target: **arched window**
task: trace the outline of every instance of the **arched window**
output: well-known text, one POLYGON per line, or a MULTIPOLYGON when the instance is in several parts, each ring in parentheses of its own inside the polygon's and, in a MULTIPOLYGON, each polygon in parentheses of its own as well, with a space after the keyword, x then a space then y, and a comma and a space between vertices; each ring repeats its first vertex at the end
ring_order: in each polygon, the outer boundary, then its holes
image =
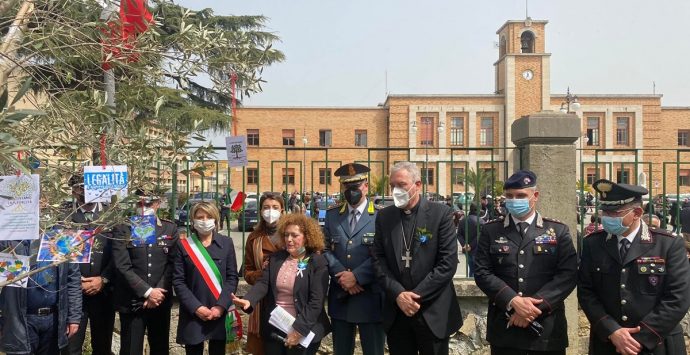
POLYGON ((506 53, 506 41, 505 36, 501 36, 500 41, 499 57, 503 57, 506 53))
POLYGON ((534 34, 530 31, 526 31, 522 33, 521 38, 521 52, 524 53, 534 53, 534 34))

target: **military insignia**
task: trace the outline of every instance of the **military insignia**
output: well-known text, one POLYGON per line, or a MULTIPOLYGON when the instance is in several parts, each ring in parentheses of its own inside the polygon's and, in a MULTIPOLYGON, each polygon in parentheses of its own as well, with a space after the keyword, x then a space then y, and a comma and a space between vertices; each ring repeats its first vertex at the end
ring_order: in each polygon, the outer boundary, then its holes
POLYGON ((347 204, 343 203, 342 206, 339 211, 339 214, 344 214, 346 212, 347 208, 347 204))
POLYGON ((498 264, 502 264, 503 257, 498 257, 498 264))
POLYGON ((169 249, 168 247, 164 247, 163 250, 165 254, 168 254, 169 253, 169 249))
POLYGON ((368 213, 371 215, 373 215, 375 212, 375 206, 372 200, 369 201, 368 209, 368 213))
POLYGON ((533 250, 534 254, 546 254, 553 253, 555 249, 556 248, 550 247, 546 246, 548 245, 542 244, 536 244, 538 245, 534 245, 533 250))
POLYGON ((600 193, 602 197, 606 198, 606 194, 611 191, 613 186, 611 183, 607 182, 601 182, 597 184, 596 188, 600 193))
POLYGON ((640 268, 640 272, 647 272, 648 269, 646 268, 648 267, 642 266, 640 268))
POLYGON ((163 247, 167 246, 167 244, 165 240, 160 240, 157 242, 157 246, 165 246, 163 247))
POLYGON ((548 229, 550 230, 546 233, 542 235, 535 238, 535 243, 537 244, 541 244, 556 245, 557 243, 557 239, 553 230, 554 229, 548 229), (552 232, 553 235, 550 234, 549 231, 552 232))
POLYGON ((523 180, 524 185, 529 185, 531 183, 531 179, 529 177, 525 177, 523 180))
POLYGON ((656 287, 659 281, 659 276, 653 275, 651 276, 649 276, 648 280, 651 285, 656 287))
POLYGON ((652 239, 651 235, 647 226, 643 224, 642 226, 642 230, 640 238, 640 242, 643 243, 652 243, 652 239))
POLYGON ((612 234, 608 233, 606 239, 607 243, 612 237, 612 234))
POLYGON ((501 246, 499 250, 501 251, 499 252, 505 253, 509 253, 510 249, 511 248, 507 245, 502 245, 504 246, 501 246))
POLYGON ((354 166, 353 164, 348 164, 348 175, 352 176, 357 174, 354 166))
POLYGON ((367 233, 363 235, 362 240, 362 245, 370 246, 373 245, 374 241, 374 233, 367 233))
POLYGON ((498 239, 494 241, 499 244, 504 244, 508 242, 508 240, 503 236, 502 236, 498 239))

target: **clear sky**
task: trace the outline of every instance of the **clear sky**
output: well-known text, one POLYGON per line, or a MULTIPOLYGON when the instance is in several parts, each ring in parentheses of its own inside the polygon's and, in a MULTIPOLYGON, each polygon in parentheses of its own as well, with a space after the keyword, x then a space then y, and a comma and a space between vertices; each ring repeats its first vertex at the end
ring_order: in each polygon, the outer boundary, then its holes
MULTIPOLYGON (((183 0, 177 2, 192 9, 211 8, 218 14, 247 15, 261 14, 269 17, 267 28, 282 38, 275 46, 286 54, 286 61, 264 70, 265 90, 244 101, 244 105, 349 106, 373 106, 385 100, 387 74, 387 92, 394 94, 486 94, 494 91, 494 63, 498 57, 496 30, 507 20, 525 19, 525 0, 282 0, 183 0)), ((690 106, 690 0, 581 0, 577 1, 529 0, 529 16, 536 20, 547 20, 546 50, 551 53, 551 93, 564 93, 569 85, 573 93, 618 94, 639 93, 650 94, 656 81, 656 93, 663 93, 662 106, 690 106)))

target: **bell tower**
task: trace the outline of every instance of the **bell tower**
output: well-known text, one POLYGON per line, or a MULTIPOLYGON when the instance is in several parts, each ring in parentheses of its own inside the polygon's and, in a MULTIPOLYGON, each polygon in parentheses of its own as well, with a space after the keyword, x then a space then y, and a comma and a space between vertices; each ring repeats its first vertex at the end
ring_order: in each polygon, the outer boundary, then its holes
POLYGON ((504 94, 505 102, 506 125, 508 128, 514 119, 550 108, 550 53, 545 52, 545 28, 548 21, 540 20, 533 20, 528 17, 522 21, 508 21, 496 32, 499 37, 499 60, 494 63, 496 79, 496 94, 504 94))

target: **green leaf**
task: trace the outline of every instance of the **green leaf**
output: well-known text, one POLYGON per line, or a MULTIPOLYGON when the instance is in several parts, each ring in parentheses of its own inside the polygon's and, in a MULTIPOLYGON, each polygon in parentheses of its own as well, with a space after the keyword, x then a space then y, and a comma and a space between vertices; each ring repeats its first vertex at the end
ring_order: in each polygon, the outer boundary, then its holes
POLYGON ((10 105, 11 106, 13 105, 21 99, 31 87, 32 79, 32 77, 28 77, 23 83, 10 105))

